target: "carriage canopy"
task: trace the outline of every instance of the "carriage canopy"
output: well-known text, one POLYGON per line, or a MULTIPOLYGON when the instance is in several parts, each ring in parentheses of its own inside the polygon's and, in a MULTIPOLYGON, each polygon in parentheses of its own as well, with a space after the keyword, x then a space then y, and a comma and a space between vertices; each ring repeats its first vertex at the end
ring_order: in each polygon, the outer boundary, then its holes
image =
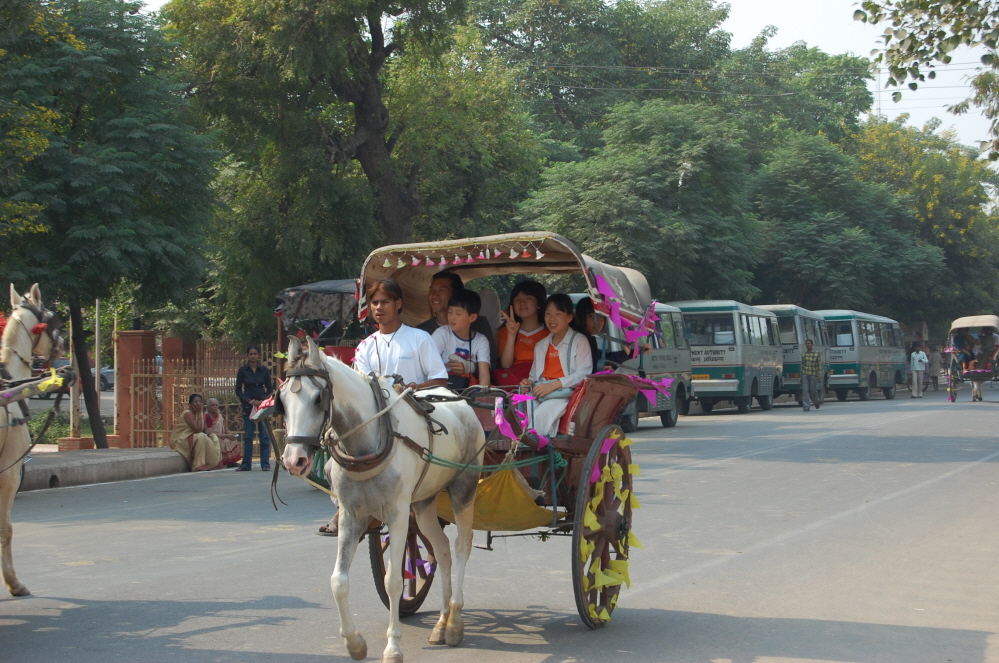
POLYGON ((588 290, 598 309, 605 298, 598 290, 598 276, 610 286, 621 305, 621 315, 633 322, 641 320, 652 301, 650 288, 643 274, 633 269, 608 265, 581 253, 573 243, 561 235, 543 231, 525 232, 454 240, 386 246, 371 252, 362 268, 358 316, 363 319, 367 314, 366 289, 377 280, 387 278, 397 281, 402 289, 405 302, 401 316, 403 323, 414 326, 429 318, 431 313, 427 294, 434 274, 444 270, 456 272, 466 283, 476 278, 505 274, 583 274, 588 290))
POLYGON ((952 323, 949 333, 953 333, 956 329, 980 329, 984 327, 991 327, 999 331, 999 316, 993 315, 979 315, 977 316, 968 316, 956 319, 952 323))
POLYGON ((277 294, 275 314, 281 316, 281 321, 286 331, 291 331, 298 320, 315 320, 338 321, 344 325, 348 324, 353 315, 353 311, 357 304, 357 283, 355 279, 329 280, 288 288, 277 294))

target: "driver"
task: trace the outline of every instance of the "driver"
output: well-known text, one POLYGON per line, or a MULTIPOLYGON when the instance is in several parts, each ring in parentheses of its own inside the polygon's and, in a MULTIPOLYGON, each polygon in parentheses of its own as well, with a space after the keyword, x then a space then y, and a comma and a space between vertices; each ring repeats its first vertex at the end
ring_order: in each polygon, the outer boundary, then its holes
POLYGON ((447 385, 447 371, 431 337, 427 332, 402 324, 400 317, 403 295, 399 284, 390 279, 381 279, 373 284, 366 293, 369 309, 380 329, 358 344, 353 367, 365 375, 372 373, 379 377, 401 375, 406 385, 415 389, 447 385))
MULTIPOLYGON (((353 367, 366 376, 372 372, 378 377, 401 376, 407 386, 416 389, 447 385, 447 371, 430 333, 402 324, 400 317, 403 295, 398 283, 390 279, 381 279, 373 284, 366 293, 369 309, 379 329, 361 342, 357 347, 353 367)), ((338 536, 338 513, 334 513, 328 523, 319 527, 319 535, 338 536)))

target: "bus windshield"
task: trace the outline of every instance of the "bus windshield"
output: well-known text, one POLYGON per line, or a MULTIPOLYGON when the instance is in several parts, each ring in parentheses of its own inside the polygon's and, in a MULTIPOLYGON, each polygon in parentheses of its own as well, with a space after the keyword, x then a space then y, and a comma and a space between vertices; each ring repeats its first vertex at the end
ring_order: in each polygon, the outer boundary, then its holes
POLYGON ((778 317, 778 323, 780 335, 781 344, 793 344, 798 342, 795 326, 795 317, 778 317))
POLYGON ((852 325, 851 321, 841 321, 839 322, 831 322, 828 324, 830 332, 830 343, 835 346, 855 346, 853 338, 852 325))
POLYGON ((730 345, 735 345, 736 341, 734 322, 732 314, 712 314, 690 315, 685 314, 684 319, 691 346, 730 345))

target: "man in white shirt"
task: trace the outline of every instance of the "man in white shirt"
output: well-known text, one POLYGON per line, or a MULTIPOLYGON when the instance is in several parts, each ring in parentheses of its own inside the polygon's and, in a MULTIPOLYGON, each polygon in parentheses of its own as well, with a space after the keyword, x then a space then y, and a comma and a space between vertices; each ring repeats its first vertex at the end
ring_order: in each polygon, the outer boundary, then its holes
POLYGON ((403 303, 401 289, 395 281, 384 279, 374 284, 367 293, 368 308, 380 329, 358 345, 354 361, 354 368, 366 375, 372 372, 381 378, 400 374, 406 385, 415 389, 447 385, 447 371, 430 335, 424 331, 403 325, 399 317, 403 303))

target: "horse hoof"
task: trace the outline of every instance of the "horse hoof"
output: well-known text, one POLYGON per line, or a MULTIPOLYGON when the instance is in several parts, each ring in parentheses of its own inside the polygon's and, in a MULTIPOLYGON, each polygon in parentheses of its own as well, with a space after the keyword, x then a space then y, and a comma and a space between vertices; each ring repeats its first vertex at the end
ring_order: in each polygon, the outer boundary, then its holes
POLYGON ((455 647, 460 645, 463 640, 463 628, 452 628, 450 627, 446 630, 445 641, 448 646, 455 647))
POLYGON ((400 653, 400 655, 387 656, 383 656, 382 663, 403 663, 403 657, 400 653))
POLYGON ((348 652, 352 659, 357 660, 364 660, 367 656, 367 646, 365 641, 362 638, 359 645, 352 648, 348 643, 348 652))
POLYGON ((432 632, 427 642, 432 645, 442 645, 446 643, 444 629, 439 627, 435 627, 432 632))
POLYGON ((17 586, 9 590, 11 595, 20 597, 30 595, 30 591, 22 584, 18 584, 17 586))

